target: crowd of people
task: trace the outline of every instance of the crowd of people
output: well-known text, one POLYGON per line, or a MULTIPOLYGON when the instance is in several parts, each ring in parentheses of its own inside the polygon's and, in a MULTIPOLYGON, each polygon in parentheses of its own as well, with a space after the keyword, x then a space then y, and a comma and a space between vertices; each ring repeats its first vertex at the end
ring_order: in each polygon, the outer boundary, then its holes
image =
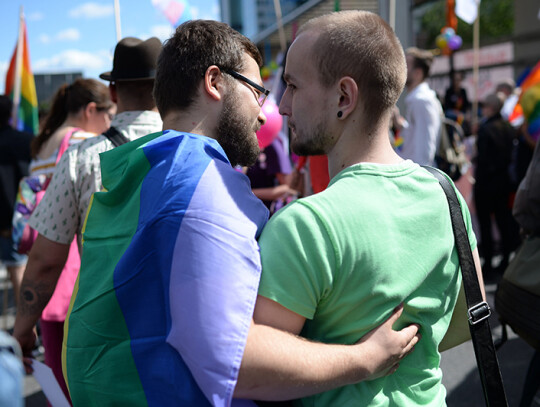
MULTIPOLYGON (((13 336, 19 344, 29 373, 39 325, 46 359, 69 402, 76 406, 131 405, 266 405, 270 402, 298 405, 445 405, 446 391, 441 381, 439 346, 451 322, 461 282, 447 200, 437 180, 422 165, 435 166, 445 114, 459 121, 470 119, 469 102, 456 74, 443 106, 427 82, 433 54, 416 48, 404 49, 390 26, 375 13, 343 10, 306 21, 288 50, 283 75, 285 88, 278 106, 290 129, 261 150, 256 135, 267 119, 262 109, 268 94, 261 77, 262 56, 253 42, 222 22, 195 20, 182 24, 163 45, 158 39, 123 38, 115 47, 112 70, 99 75, 109 86, 93 79, 80 79, 59 89, 36 138, 9 127, 10 98, 0 97, 0 180, 2 261, 9 270, 17 300, 13 336), (46 192, 27 223, 38 233, 27 258, 18 253, 10 236, 18 181, 27 174, 46 181, 46 192), (403 147, 397 152, 388 133, 391 128, 403 138, 403 147), (402 117, 395 105, 405 89, 405 113, 402 117), (305 165, 311 166, 309 182, 297 182, 305 165), (291 161, 291 152, 308 160, 291 161)), ((519 228, 512 216, 511 199, 521 181, 515 165, 519 134, 502 115, 505 98, 500 91, 485 98, 476 137, 474 209, 458 194, 478 277, 504 269, 520 243, 519 228), (498 239, 502 260, 496 268, 493 263, 498 239), (471 212, 476 214, 480 226, 478 242, 471 212), (494 214, 498 232, 491 230, 494 214)))

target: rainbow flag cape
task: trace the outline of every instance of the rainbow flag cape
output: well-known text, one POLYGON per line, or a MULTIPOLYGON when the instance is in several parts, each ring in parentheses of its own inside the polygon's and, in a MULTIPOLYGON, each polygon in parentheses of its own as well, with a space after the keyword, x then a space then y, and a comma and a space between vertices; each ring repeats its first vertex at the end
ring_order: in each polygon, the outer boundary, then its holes
POLYGON ((63 348, 63 369, 74 406, 124 405, 129 406, 205 406, 254 405, 249 401, 232 399, 256 298, 261 268, 257 239, 268 218, 268 212, 262 203, 252 194, 248 177, 233 169, 219 144, 214 139, 192 134, 168 131, 152 134, 101 154, 102 181, 105 191, 94 193, 83 231, 83 251, 81 268, 66 321, 63 348))
POLYGON ((189 3, 185 0, 152 0, 152 4, 164 14, 167 19, 170 23, 175 28, 184 22, 192 19, 192 16, 189 3))
POLYGON ((19 35, 18 40, 7 71, 5 87, 5 94, 9 96, 13 102, 14 108, 12 125, 19 130, 27 131, 34 134, 38 134, 38 105, 34 77, 31 70, 26 24, 25 25, 24 15, 21 10, 20 18, 19 35))

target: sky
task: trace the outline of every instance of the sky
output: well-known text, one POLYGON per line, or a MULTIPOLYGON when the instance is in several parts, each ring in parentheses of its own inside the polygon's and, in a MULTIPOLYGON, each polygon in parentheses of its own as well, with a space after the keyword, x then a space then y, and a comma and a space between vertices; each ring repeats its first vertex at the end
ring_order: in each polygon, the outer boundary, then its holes
MULTIPOLYGON (((89 78, 98 78, 100 73, 111 70, 114 48, 117 43, 113 0, 0 0, 0 77, 0 91, 3 95, 5 87, 5 77, 11 57, 16 45, 19 21, 19 10, 22 5, 26 21, 32 72, 37 73, 72 72, 83 72, 83 76, 89 78)), ((132 36, 144 39, 155 36, 163 40, 168 39, 174 29, 161 11, 154 7, 151 0, 119 0, 120 7, 121 37, 132 36)), ((198 18, 220 20, 219 0, 189 0, 191 14, 194 19, 198 18)))

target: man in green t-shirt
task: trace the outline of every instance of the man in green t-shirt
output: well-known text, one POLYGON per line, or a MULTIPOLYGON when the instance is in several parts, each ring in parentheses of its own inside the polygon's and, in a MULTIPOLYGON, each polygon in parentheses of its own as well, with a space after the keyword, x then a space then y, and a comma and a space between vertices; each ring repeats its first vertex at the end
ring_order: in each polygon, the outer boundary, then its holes
MULTIPOLYGON (((414 352, 403 359, 395 374, 374 380, 346 386, 297 401, 298 405, 345 406, 444 406, 446 392, 441 382, 439 345, 448 327, 456 301, 461 281, 447 201, 438 181, 427 171, 414 162, 400 158, 391 147, 388 134, 392 110, 403 89, 407 75, 405 59, 401 44, 388 24, 375 14, 362 11, 347 11, 323 16, 309 21, 300 30, 288 53, 284 75, 287 87, 280 104, 280 113, 288 117, 291 130, 291 148, 298 155, 328 154, 331 182, 325 191, 290 204, 270 220, 259 239, 263 270, 254 317, 256 321, 322 342, 350 344, 356 341, 384 320, 398 304, 404 303, 404 311, 394 328, 413 323, 419 324, 422 337, 414 352)), ((459 196, 480 279, 479 256, 467 206, 459 196)))

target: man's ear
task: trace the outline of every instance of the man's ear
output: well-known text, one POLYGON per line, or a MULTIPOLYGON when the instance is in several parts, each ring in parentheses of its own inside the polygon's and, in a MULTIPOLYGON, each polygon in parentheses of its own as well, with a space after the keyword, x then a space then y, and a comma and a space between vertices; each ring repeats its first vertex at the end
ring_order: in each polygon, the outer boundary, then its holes
POLYGON ((338 103, 338 111, 342 112, 339 118, 344 119, 353 112, 356 108, 358 101, 359 94, 358 87, 356 81, 352 78, 347 76, 340 79, 338 83, 339 102, 338 103))
POLYGON ((224 83, 223 76, 220 70, 216 65, 211 65, 213 66, 208 67, 205 73, 204 80, 204 90, 209 97, 215 100, 219 101, 223 96, 223 89, 224 83))

